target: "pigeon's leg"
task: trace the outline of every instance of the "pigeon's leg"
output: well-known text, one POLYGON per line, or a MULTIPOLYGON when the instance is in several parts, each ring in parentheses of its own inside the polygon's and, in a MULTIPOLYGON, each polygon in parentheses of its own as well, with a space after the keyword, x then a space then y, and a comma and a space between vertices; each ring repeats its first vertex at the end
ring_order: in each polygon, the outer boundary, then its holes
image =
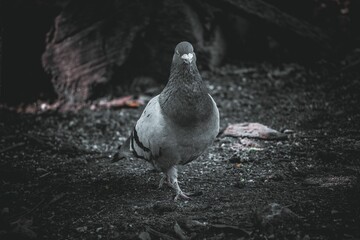
POLYGON ((191 197, 189 197, 180 189, 177 178, 177 170, 175 166, 173 166, 168 170, 166 174, 169 182, 168 182, 171 187, 176 191, 176 195, 174 199, 174 201, 178 201, 176 200, 180 197, 185 199, 189 199, 191 197))
POLYGON ((173 188, 173 186, 171 182, 169 176, 168 178, 167 174, 163 174, 163 175, 160 180, 158 188, 161 189, 163 186, 166 180, 166 183, 168 186, 173 188))
POLYGON ((165 181, 166 179, 167 181, 167 175, 165 174, 161 177, 158 188, 160 188, 158 189, 162 188, 165 181))

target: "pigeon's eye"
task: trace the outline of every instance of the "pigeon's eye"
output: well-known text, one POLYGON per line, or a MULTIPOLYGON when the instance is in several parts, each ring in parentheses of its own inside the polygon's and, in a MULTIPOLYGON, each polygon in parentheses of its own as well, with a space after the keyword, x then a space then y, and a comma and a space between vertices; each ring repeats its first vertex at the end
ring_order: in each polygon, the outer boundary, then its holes
POLYGON ((175 53, 180 56, 180 54, 178 50, 177 49, 175 53))

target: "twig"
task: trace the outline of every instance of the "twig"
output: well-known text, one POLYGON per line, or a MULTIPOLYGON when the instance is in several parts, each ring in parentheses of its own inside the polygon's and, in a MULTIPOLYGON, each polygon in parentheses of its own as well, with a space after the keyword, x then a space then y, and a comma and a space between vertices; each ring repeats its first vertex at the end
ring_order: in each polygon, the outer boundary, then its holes
POLYGON ((51 174, 52 173, 48 172, 46 173, 45 173, 39 177, 40 179, 45 177, 51 174))
POLYGON ((40 138, 42 137, 33 136, 35 135, 27 134, 25 133, 24 135, 28 138, 35 141, 36 142, 41 145, 51 147, 53 149, 55 149, 55 146, 48 141, 46 141, 42 139, 40 138))
POLYGON ((24 134, 26 137, 34 141, 42 146, 50 147, 53 150, 59 152, 71 153, 90 154, 94 154, 99 153, 94 151, 89 151, 81 149, 75 146, 64 142, 59 144, 52 144, 50 141, 51 139, 44 137, 40 136, 36 136, 29 134, 24 134))
POLYGON ((52 204, 58 201, 64 197, 67 193, 61 193, 56 195, 55 195, 51 201, 46 205, 48 205, 52 204))
MULTIPOLYGON (((43 199, 31 209, 28 211, 22 214, 16 215, 11 218, 22 218, 27 215, 33 212, 41 206, 45 201, 45 199, 43 199)), ((55 202, 56 202, 62 198, 67 194, 65 193, 61 193, 57 195, 51 200, 51 201, 45 204, 42 208, 43 209, 49 205, 55 202)))
POLYGON ((339 73, 352 70, 355 69, 357 69, 357 66, 360 65, 360 59, 359 59, 355 61, 342 68, 335 73, 339 73))
POLYGON ((10 217, 15 219, 19 218, 22 218, 27 215, 33 212, 40 206, 44 203, 45 199, 43 199, 31 209, 28 211, 22 214, 20 214, 10 217))
POLYGON ((291 189, 290 191, 292 192, 297 191, 301 191, 312 190, 315 188, 311 187, 302 187, 304 188, 299 188, 291 189))
POLYGON ((176 234, 179 238, 179 239, 184 240, 190 239, 185 235, 185 233, 177 222, 175 222, 174 229, 174 230, 176 234))
POLYGON ((21 142, 19 143, 18 143, 8 147, 1 150, 0 149, 0 154, 14 149, 22 146, 26 144, 22 142, 21 142))
POLYGON ((212 228, 217 229, 226 230, 230 232, 233 231, 233 232, 237 232, 239 234, 248 236, 252 233, 249 231, 244 229, 237 226, 224 224, 210 224, 209 226, 212 228))
POLYGON ((306 138, 310 139, 323 138, 336 138, 337 136, 322 135, 311 136, 307 136, 305 135, 303 136, 296 136, 299 138, 306 138))
POLYGON ((55 195, 50 201, 45 204, 42 208, 43 209, 47 208, 48 206, 55 203, 56 202, 57 202, 65 196, 66 196, 67 193, 62 193, 55 195))

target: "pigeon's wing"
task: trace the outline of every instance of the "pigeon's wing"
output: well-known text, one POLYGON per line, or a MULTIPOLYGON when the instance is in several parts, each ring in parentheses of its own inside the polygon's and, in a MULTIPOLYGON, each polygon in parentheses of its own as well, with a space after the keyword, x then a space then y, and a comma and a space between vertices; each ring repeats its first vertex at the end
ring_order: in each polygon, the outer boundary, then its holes
POLYGON ((218 108, 216 103, 210 94, 208 94, 211 100, 212 100, 214 113, 213 123, 214 129, 213 127, 213 132, 215 132, 217 136, 218 132, 219 134, 220 122, 220 116, 218 108))
POLYGON ((158 101, 159 95, 150 100, 136 124, 130 137, 130 149, 136 157, 144 159, 151 162, 159 156, 161 151, 161 147, 167 135, 166 126, 162 112, 158 101))

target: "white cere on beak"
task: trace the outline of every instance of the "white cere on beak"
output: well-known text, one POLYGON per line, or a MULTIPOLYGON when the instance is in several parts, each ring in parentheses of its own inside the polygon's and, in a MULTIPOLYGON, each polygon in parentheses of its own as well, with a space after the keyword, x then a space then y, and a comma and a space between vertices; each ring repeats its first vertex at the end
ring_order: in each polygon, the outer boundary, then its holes
POLYGON ((193 58, 193 54, 191 53, 187 53, 189 54, 184 54, 181 56, 181 60, 182 58, 185 62, 190 63, 192 62, 193 58))

